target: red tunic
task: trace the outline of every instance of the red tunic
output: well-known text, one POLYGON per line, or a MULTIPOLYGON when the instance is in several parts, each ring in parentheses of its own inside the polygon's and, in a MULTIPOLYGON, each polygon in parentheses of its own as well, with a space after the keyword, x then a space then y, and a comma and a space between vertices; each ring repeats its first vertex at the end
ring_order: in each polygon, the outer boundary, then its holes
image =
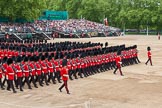
POLYGON ((4 63, 3 65, 4 71, 4 76, 6 74, 8 65, 6 64, 8 63, 4 63))
POLYGON ((16 72, 18 78, 22 77, 23 75, 20 65, 16 64, 15 67, 17 71, 16 72))
POLYGON ((8 66, 7 69, 7 73, 6 73, 8 77, 8 80, 14 80, 14 71, 12 67, 10 66, 8 66))
POLYGON ((68 70, 71 70, 71 66, 72 68, 70 61, 68 61, 67 66, 68 70))
POLYGON ((148 51, 147 56, 148 54, 148 58, 151 58, 151 51, 148 51))
POLYGON ((2 77, 2 69, 0 67, 0 80, 2 77))
POLYGON ((48 68, 48 72, 53 73, 54 72, 53 69, 53 64, 51 62, 47 62, 48 68))
POLYGON ((10 51, 8 51, 8 58, 11 58, 12 56, 12 52, 10 51))
POLYGON ((23 72, 25 77, 29 77, 29 71, 28 64, 27 66, 25 63, 23 72))
POLYGON ((67 81, 68 79, 69 78, 63 75, 68 75, 68 69, 64 67, 60 69, 62 70, 60 71, 62 78, 62 80, 67 81))
POLYGON ((41 73, 41 67, 39 63, 35 63, 36 69, 36 71, 37 75, 41 75, 42 71, 41 73))
POLYGON ((2 55, 1 57, 2 54, 2 51, 0 49, 0 59, 2 59, 2 55))
POLYGON ((31 61, 29 65, 31 68, 31 75, 34 76, 36 75, 36 73, 34 65, 31 61))
POLYGON ((119 68, 121 66, 120 61, 121 63, 121 58, 122 57, 118 56, 115 58, 116 64, 119 68))
POLYGON ((59 71, 59 66, 58 61, 54 61, 54 63, 56 71, 59 71))
POLYGON ((42 61, 41 64, 42 69, 42 73, 48 73, 46 64, 44 64, 46 63, 42 61))
POLYGON ((7 58, 8 54, 8 53, 5 49, 4 53, 4 57, 5 55, 7 58))

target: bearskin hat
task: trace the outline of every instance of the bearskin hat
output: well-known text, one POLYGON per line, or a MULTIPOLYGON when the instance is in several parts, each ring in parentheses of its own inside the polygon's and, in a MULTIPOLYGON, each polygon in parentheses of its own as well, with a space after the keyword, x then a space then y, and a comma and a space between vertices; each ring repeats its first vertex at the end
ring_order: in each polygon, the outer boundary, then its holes
POLYGON ((134 48, 137 48, 137 45, 134 45, 134 48))
POLYGON ((13 63, 12 57, 11 59, 10 57, 7 61, 8 66, 9 65, 13 63))
POLYGON ((41 57, 41 60, 45 60, 45 56, 43 54, 41 57))
POLYGON ((48 55, 48 60, 51 60, 52 58, 51 54, 49 57, 48 55))
POLYGON ((16 60, 16 62, 21 62, 22 61, 22 57, 20 56, 18 56, 16 60))
POLYGON ((108 42, 106 42, 105 45, 106 48, 108 46, 108 42))
POLYGON ((117 53, 117 55, 121 55, 121 50, 118 50, 117 53))
POLYGON ((51 57, 54 57, 54 53, 51 53, 51 57))
POLYGON ((4 64, 6 62, 8 58, 5 56, 2 61, 3 61, 4 64))
POLYGON ((34 57, 32 55, 29 59, 30 61, 34 61, 34 57))
POLYGON ((148 51, 152 50, 151 49, 148 45, 147 50, 148 51))
POLYGON ((67 59, 63 59, 62 64, 63 68, 65 66, 67 66, 67 59))
POLYGON ((46 51, 45 56, 47 59, 49 55, 46 51))
POLYGON ((24 60, 24 62, 27 62, 28 61, 28 57, 25 57, 24 60))

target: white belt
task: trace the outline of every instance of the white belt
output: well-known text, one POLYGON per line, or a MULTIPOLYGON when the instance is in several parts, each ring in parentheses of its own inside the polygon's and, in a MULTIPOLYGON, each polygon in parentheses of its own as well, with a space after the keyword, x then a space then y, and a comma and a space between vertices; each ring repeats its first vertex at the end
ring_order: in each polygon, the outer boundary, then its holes
POLYGON ((42 67, 42 69, 48 69, 46 67, 42 67))
POLYGON ((58 67, 60 66, 56 66, 54 67, 58 67))
POLYGON ((38 70, 42 70, 40 69, 35 69, 38 70))
POLYGON ((26 73, 30 71, 24 71, 22 72, 26 72, 26 73))
POLYGON ((14 75, 14 73, 7 73, 10 75, 14 75))
POLYGON ((17 72, 23 72, 21 70, 17 70, 17 72))

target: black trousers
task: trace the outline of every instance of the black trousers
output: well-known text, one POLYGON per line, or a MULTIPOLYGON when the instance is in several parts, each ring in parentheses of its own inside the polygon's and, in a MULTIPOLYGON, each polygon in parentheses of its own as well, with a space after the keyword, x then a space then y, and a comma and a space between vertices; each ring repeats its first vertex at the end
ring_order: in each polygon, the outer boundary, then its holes
POLYGON ((150 58, 148 58, 147 62, 144 64, 148 65, 146 64, 150 61, 151 66, 152 64, 152 59, 150 58))
POLYGON ((6 81, 7 81, 6 76, 5 77, 2 83, 3 87, 4 86, 6 81))
POLYGON ((57 71, 55 72, 54 81, 56 77, 58 81, 60 83, 61 83, 60 78, 61 78, 60 71, 57 71))
POLYGON ((69 93, 68 85, 67 84, 67 80, 63 80, 64 83, 63 84, 59 89, 61 90, 64 86, 65 88, 67 93, 69 93))
POLYGON ((1 88, 3 88, 2 79, 1 77, 0 79, 0 84, 1 88))
POLYGON ((68 71, 69 79, 72 80, 73 80, 72 75, 73 73, 71 69, 68 71))
POLYGON ((50 72, 48 77, 48 81, 49 83, 51 79, 53 83, 54 84, 55 84, 54 75, 52 74, 55 74, 50 72))
POLYGON ((13 80, 7 80, 8 86, 7 85, 7 90, 10 90, 11 87, 14 93, 15 91, 15 89, 13 84, 13 80))
POLYGON ((123 74, 121 70, 121 67, 120 66, 116 66, 118 67, 114 70, 114 74, 116 74, 116 72, 119 68, 120 75, 124 75, 123 74))
POLYGON ((21 91, 22 89, 22 78, 20 77, 18 77, 16 83, 16 85, 17 89, 19 85, 20 89, 21 91))
POLYGON ((38 75, 36 78, 36 83, 38 81, 40 86, 43 86, 41 80, 41 75, 38 75))
POLYGON ((36 86, 37 88, 35 76, 32 75, 31 77, 30 84, 32 82, 35 88, 36 86))
POLYGON ((48 84, 47 80, 48 74, 48 73, 44 73, 43 75, 42 73, 42 81, 41 82, 43 83, 44 79, 47 86, 48 84))
POLYGON ((77 77, 77 70, 75 69, 71 71, 73 72, 72 73, 75 79, 79 79, 77 77))
POLYGON ((78 72, 78 76, 79 74, 80 78, 84 78, 82 76, 83 71, 82 73, 82 68, 78 68, 77 70, 78 72))
POLYGON ((25 79, 22 84, 24 86, 26 82, 27 84, 29 89, 31 89, 31 86, 29 81, 29 77, 25 77, 25 79))

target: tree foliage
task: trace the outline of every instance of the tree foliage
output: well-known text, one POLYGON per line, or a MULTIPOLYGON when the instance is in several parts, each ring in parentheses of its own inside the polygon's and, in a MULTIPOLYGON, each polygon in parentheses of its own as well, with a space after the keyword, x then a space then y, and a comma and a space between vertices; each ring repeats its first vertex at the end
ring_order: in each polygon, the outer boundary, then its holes
POLYGON ((40 16, 42 12, 46 7, 46 1, 44 0, 0 0, 0 13, 1 13, 0 15, 1 17, 5 17, 10 19, 12 21, 16 19, 21 19, 32 20, 36 19, 40 16))
POLYGON ((122 28, 123 28, 124 24, 127 28, 144 29, 145 29, 147 25, 153 29, 158 29, 156 30, 162 29, 160 25, 162 24, 162 1, 160 0, 53 0, 53 4, 57 5, 57 7, 51 9, 58 10, 64 10, 69 12, 70 19, 71 18, 81 18, 81 16, 85 18, 86 19, 99 22, 101 23, 106 16, 108 19, 109 24, 112 26, 116 26, 122 28))

